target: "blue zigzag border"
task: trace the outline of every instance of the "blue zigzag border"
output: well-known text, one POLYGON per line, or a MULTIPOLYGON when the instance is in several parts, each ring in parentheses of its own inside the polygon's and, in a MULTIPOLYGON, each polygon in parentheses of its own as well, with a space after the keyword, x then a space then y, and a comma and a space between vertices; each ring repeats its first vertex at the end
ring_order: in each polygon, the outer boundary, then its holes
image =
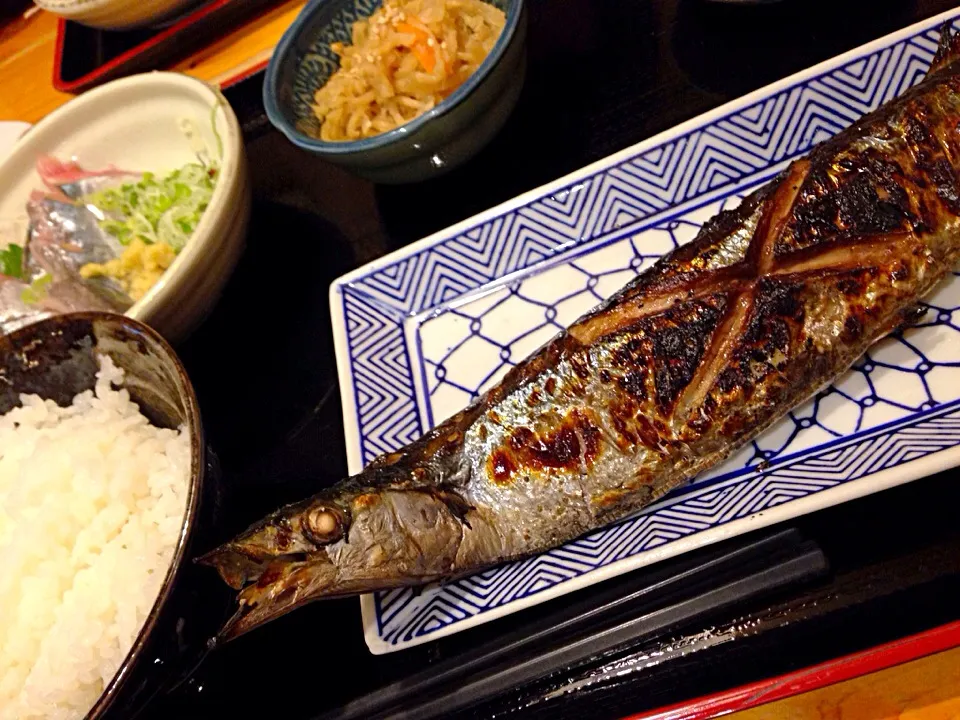
POLYGON ((524 588, 524 575, 541 572, 544 563, 558 569, 556 582, 566 582, 609 564, 633 557, 666 543, 738 520, 787 502, 806 497, 933 454, 960 444, 960 400, 875 428, 870 431, 776 461, 761 472, 744 472, 717 478, 691 488, 681 488, 639 514, 542 555, 510 564, 519 569, 504 582, 494 583, 504 566, 444 586, 444 595, 434 597, 400 627, 390 627, 391 622, 421 594, 406 589, 375 595, 375 606, 381 637, 385 643, 401 644, 439 630, 428 621, 441 605, 453 622, 498 609, 501 605, 528 597, 545 588, 524 588), (477 595, 498 595, 498 602, 476 603, 477 595), (452 606, 445 594, 455 596, 461 606, 452 606), (731 495, 740 501, 730 509, 731 495), (698 525, 690 520, 698 515, 703 519, 698 525), (598 548, 604 548, 604 556, 597 558, 598 548), (790 481, 778 487, 777 478, 790 481), (717 506, 724 510, 717 518, 717 506))
MULTIPOLYGON (((774 166, 806 152, 813 145, 921 79, 938 44, 934 22, 927 28, 875 51, 781 89, 771 95, 597 171, 522 206, 501 213, 453 236, 441 237, 427 246, 333 287, 340 295, 353 397, 363 464, 423 434, 412 362, 404 337, 404 319, 430 310, 515 272, 526 270, 608 236, 639 232, 666 212, 688 213, 692 203, 712 201, 760 177, 774 166)), ((406 589, 377 595, 374 602, 380 640, 396 646, 519 599, 516 595, 481 605, 454 585, 444 586, 446 621, 428 615, 429 605, 397 629, 392 623, 418 593, 406 589)), ((593 538, 608 533, 616 545, 635 549, 625 555, 597 561, 596 553, 577 553, 585 539, 517 565, 521 573, 549 556, 555 558, 561 571, 548 581, 550 586, 568 580, 571 568, 579 575, 655 546, 627 537, 634 518, 588 537, 593 538)), ((751 470, 712 479, 681 498, 694 500, 734 486, 760 482, 792 459, 792 467, 831 455, 831 447, 821 446, 794 458, 784 458, 749 481, 742 477, 751 470)), ((802 478, 795 477, 792 489, 774 489, 772 506, 795 499, 802 478)), ((878 433, 876 429, 837 441, 855 444, 878 433)), ((503 571, 501 567, 473 578, 487 584, 503 571)), ((892 467, 915 458, 902 452, 884 467, 892 467)), ((909 416, 919 428, 929 413, 909 416)), ((655 511, 669 513, 672 506, 668 498, 655 511)), ((808 495, 824 489, 810 479, 808 495)), ((873 464, 857 478, 878 471, 873 464)), ((538 585, 523 596, 546 589, 538 585)), ((960 443, 960 432, 947 446, 960 443)), ((752 503, 744 513, 757 512, 752 503)))

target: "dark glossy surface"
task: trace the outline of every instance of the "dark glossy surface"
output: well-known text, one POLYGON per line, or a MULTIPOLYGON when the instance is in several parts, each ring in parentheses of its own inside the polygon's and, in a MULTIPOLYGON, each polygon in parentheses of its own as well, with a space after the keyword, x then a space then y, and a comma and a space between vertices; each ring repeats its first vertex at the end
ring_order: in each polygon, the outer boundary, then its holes
MULTIPOLYGON (((350 269, 773 81, 955 5, 947 0, 786 0, 771 5, 735 6, 695 0, 530 0, 527 81, 516 110, 498 137, 476 158, 441 180, 403 187, 376 187, 295 149, 264 122, 256 78, 227 93, 247 131, 255 199, 248 248, 217 310, 180 352, 198 392, 210 442, 220 453, 230 494, 218 536, 223 539, 278 504, 338 480, 345 472, 344 443, 327 296, 330 281, 350 269)), ((587 709, 610 718, 754 681, 956 619, 960 600, 960 529, 955 519, 960 497, 960 477, 953 471, 798 520, 794 525, 825 552, 833 570, 829 578, 695 620, 463 712, 462 716, 584 717, 587 709)), ((313 717, 485 641, 510 633, 553 609, 547 606, 399 654, 371 657, 362 639, 358 601, 351 598, 312 605, 216 651, 182 690, 154 706, 155 717, 313 717)))

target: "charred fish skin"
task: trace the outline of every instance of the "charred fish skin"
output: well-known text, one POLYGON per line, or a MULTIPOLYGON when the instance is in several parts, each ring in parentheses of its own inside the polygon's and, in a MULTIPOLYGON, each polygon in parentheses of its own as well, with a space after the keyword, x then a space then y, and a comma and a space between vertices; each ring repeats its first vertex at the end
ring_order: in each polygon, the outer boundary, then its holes
POLYGON ((229 639, 312 600, 451 578, 549 549, 634 512, 722 460, 845 371, 873 343, 903 323, 915 304, 945 277, 960 257, 960 42, 946 29, 931 71, 923 82, 793 163, 775 179, 705 225, 694 241, 672 252, 509 373, 482 397, 402 450, 378 458, 361 473, 303 502, 282 508, 203 559, 240 593, 240 608, 221 634, 229 639))

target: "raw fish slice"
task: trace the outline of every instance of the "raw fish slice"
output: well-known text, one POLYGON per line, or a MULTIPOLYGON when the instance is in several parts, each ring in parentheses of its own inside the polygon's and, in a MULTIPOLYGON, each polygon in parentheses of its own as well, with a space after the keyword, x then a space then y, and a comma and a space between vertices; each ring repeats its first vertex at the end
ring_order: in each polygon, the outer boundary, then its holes
POLYGON ((123 250, 116 239, 101 230, 96 219, 88 209, 46 198, 41 200, 32 200, 26 205, 31 225, 26 264, 29 277, 34 278, 45 272, 54 278, 48 292, 72 310, 104 310, 123 313, 134 303, 117 283, 108 278, 83 279, 79 270, 88 263, 105 263, 119 256, 123 250))
POLYGON ((23 299, 23 293, 29 286, 20 280, 0 274, 0 335, 7 334, 27 325, 51 316, 53 312, 41 306, 26 303, 23 299))

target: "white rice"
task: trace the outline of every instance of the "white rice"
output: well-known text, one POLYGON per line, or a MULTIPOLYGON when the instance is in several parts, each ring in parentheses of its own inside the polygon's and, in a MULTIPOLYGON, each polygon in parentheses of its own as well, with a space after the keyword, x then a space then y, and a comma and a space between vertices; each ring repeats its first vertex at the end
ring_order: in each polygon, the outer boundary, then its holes
POLYGON ((0 720, 39 718, 54 720, 84 717, 119 668, 154 603, 173 556, 185 510, 190 468, 189 434, 152 426, 125 390, 115 390, 124 374, 104 355, 94 391, 81 392, 67 409, 33 395, 21 395, 21 406, 0 417, 0 720))

